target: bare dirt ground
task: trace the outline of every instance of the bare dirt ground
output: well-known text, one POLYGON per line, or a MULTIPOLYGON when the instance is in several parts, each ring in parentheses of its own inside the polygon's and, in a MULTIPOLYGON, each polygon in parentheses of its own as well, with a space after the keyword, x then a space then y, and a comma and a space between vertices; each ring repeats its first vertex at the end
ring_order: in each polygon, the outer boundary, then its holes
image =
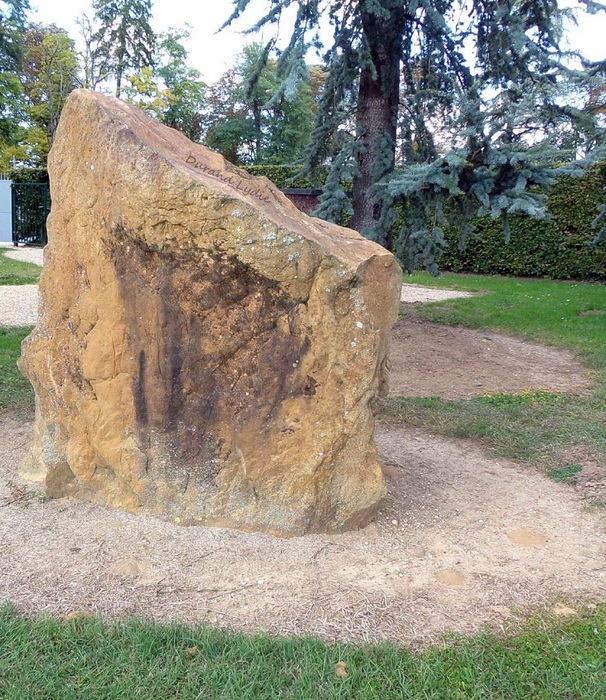
MULTIPOLYGON (((538 607, 569 615, 582 601, 606 598, 606 517, 603 510, 590 508, 578 491, 515 464, 488 458, 475 444, 448 440, 383 422, 377 428, 377 440, 388 485, 388 496, 376 521, 363 530, 343 534, 286 539, 211 528, 187 528, 67 499, 30 503, 18 489, 17 468, 30 440, 31 424, 6 416, 0 418, 0 601, 12 600, 20 611, 69 615, 79 610, 111 617, 130 614, 161 620, 202 621, 248 631, 264 629, 278 634, 311 633, 330 639, 390 639, 402 644, 435 638, 445 631, 471 632, 486 624, 498 625, 538 607)), ((396 327, 392 379, 396 392, 453 396, 528 388, 583 390, 589 382, 569 355, 505 339, 410 321, 396 327), (441 355, 440 367, 431 362, 431 375, 452 378, 436 386, 422 360, 430 351, 441 355), (461 368, 461 359, 471 353, 474 360, 461 368), (529 353, 526 366, 519 358, 524 347, 529 353)))
POLYGON ((470 329, 450 327, 430 322, 410 314, 397 322, 392 333, 390 391, 392 396, 436 396, 451 400, 495 393, 514 393, 526 390, 541 391, 582 392, 591 388, 592 382, 572 353, 493 333, 481 333, 470 329))
MULTIPOLYGON (((584 598, 603 599, 606 593, 606 540, 602 515, 587 510, 575 491, 515 465, 489 460, 476 447, 382 424, 377 433, 390 493, 376 522, 363 530, 344 534, 287 539, 208 528, 188 528, 70 500, 33 502, 26 508, 17 502, 0 507, 0 600, 12 600, 21 612, 43 611, 60 616, 82 611, 113 617, 129 613, 162 620, 204 621, 250 631, 262 629, 281 634, 312 633, 331 639, 390 639, 402 643, 431 639, 448 630, 468 632, 539 606, 558 611, 584 598)), ((4 418, 0 452, 11 457, 0 462, 0 498, 4 504, 15 492, 7 485, 28 442, 30 426, 4 418)))

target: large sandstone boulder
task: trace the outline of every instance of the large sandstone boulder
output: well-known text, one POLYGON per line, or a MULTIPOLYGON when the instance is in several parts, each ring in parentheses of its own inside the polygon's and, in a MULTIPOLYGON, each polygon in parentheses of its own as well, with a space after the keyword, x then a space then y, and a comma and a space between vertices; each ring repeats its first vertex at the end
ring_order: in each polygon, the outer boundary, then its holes
POLYGON ((225 526, 284 535, 339 531, 364 525, 372 517, 385 491, 373 437, 373 409, 384 381, 389 332, 397 311, 402 274, 390 253, 352 231, 301 214, 268 180, 251 176, 124 103, 92 92, 76 91, 64 109, 49 163, 52 197, 48 244, 40 287, 42 299, 38 326, 25 342, 20 367, 33 384, 37 400, 34 444, 23 475, 43 480, 51 497, 69 495, 186 524, 225 526))

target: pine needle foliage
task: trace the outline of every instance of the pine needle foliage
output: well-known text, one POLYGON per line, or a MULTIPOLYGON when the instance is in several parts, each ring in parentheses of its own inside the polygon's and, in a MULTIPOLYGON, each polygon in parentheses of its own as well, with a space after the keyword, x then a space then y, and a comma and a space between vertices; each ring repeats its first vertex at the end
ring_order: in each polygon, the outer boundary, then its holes
POLYGON ((155 44, 155 36, 150 24, 151 16, 151 0, 93 0, 93 7, 99 28, 94 38, 97 43, 97 50, 101 59, 103 73, 107 76, 113 76, 116 81, 116 96, 120 97, 123 79, 127 71, 131 69, 135 70, 153 66, 153 59, 155 44))
MULTIPOLYGON (((600 12, 605 6, 592 0, 563 8, 554 0, 331 0, 272 0, 248 31, 284 24, 287 11, 296 10, 290 40, 278 60, 284 91, 303 73, 305 56, 311 48, 323 50, 327 73, 304 170, 332 163, 318 214, 335 221, 351 213, 350 225, 396 252, 409 270, 419 266, 437 272, 437 259, 445 244, 443 228, 447 222, 460 228, 460 245, 473 233, 472 218, 488 215, 502 220, 507 241, 509 216, 518 212, 542 219, 546 216, 544 191, 561 172, 579 173, 584 165, 600 157, 605 139, 600 114, 583 108, 581 95, 593 81, 603 81, 606 63, 592 63, 565 49, 566 28, 580 11, 600 12), (403 225, 394 228, 396 205, 405 211, 403 225), (333 39, 325 46, 320 37, 330 25, 333 39), (352 189, 351 204, 343 194, 350 181, 352 189)), ((241 19, 251 0, 234 0, 234 9, 224 26, 241 19)), ((606 215, 602 210, 596 222, 601 225, 606 215)))

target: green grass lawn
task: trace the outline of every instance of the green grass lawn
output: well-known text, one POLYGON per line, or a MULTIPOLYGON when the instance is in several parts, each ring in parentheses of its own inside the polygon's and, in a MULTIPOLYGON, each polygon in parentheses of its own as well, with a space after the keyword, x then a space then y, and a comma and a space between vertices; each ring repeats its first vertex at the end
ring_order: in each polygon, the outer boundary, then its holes
MULTIPOLYGON (((0 328, 0 409, 10 409, 20 413, 29 412, 33 409, 34 395, 28 380, 25 379, 16 366, 16 361, 20 355, 21 343, 31 330, 31 326, 27 328, 0 328)), ((0 247, 0 285, 38 284, 42 267, 32 264, 11 259, 5 256, 6 249, 0 247)))
MULTIPOLYGON (((473 700, 603 700, 606 696, 606 605, 597 605, 570 619, 537 618, 505 635, 485 633, 468 637, 448 637, 441 644, 410 651, 387 645, 331 645, 309 638, 282 639, 247 635, 209 628, 127 621, 111 623, 84 617, 68 620, 17 616, 8 605, 0 609, 0 696, 3 700, 222 699, 473 700)), ((464 401, 444 401, 437 399, 394 399, 387 402, 383 414, 409 425, 417 425, 437 433, 475 438, 488 448, 542 468, 561 481, 577 471, 580 466, 565 456, 575 454, 606 461, 606 287, 602 285, 454 276, 440 280, 416 275, 413 282, 487 292, 476 298, 426 305, 414 312, 440 322, 509 333, 575 350, 595 375, 597 388, 585 396, 567 396, 546 392, 493 396, 464 401)), ((15 366, 21 340, 30 329, 0 330, 0 406, 9 409, 32 407, 32 393, 15 366)))
POLYGON ((469 400, 449 401, 436 398, 394 398, 386 402, 383 414, 407 424, 451 437, 475 439, 499 455, 529 463, 551 474, 560 474, 562 469, 578 470, 583 463, 606 465, 606 285, 599 284, 477 276, 449 275, 436 279, 428 275, 416 274, 404 281, 478 292, 478 296, 429 304, 415 308, 414 313, 436 322, 510 334, 575 351, 594 376, 597 388, 585 395, 565 395, 544 391, 481 397, 469 400))
POLYGON ((30 263, 14 260, 5 256, 6 248, 0 248, 0 285, 8 285, 37 284, 41 273, 41 267, 30 263))
POLYGON ((0 328, 0 409, 8 409, 20 413, 28 413, 32 411, 34 404, 34 395, 30 383, 21 373, 17 367, 16 363, 21 351, 21 341, 31 332, 31 327, 26 328, 0 328))
POLYGON ((344 700, 490 700, 603 700, 606 696, 606 605, 584 613, 572 621, 535 620, 513 636, 498 636, 487 633, 468 638, 452 637, 440 645, 410 652, 390 645, 327 645, 314 638, 276 639, 261 635, 251 636, 209 628, 151 624, 135 621, 104 624, 97 619, 79 618, 68 621, 45 618, 31 619, 14 615, 9 607, 0 610, 0 696, 5 700, 96 700, 186 700, 271 700, 275 699, 344 700))

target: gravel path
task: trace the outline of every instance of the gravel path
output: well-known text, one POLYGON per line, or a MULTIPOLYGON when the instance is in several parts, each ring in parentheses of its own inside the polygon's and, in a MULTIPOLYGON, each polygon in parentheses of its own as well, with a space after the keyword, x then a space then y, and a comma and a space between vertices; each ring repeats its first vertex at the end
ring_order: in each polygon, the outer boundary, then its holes
POLYGON ((39 295, 37 285, 18 285, 12 286, 7 285, 5 286, 0 286, 0 327, 18 327, 35 325, 37 321, 39 295))
POLYGON ((401 302, 406 303, 420 303, 438 301, 455 298, 472 297, 473 293, 452 290, 448 289, 440 289, 408 284, 403 284, 401 295, 401 302))
MULTIPOLYGON (((37 285, 2 285, 0 289, 0 327, 19 327, 33 325, 37 323, 38 304, 39 298, 37 285)), ((9 244, 5 244, 1 246, 6 249, 3 255, 15 259, 43 266, 43 248, 16 248, 9 244)))
POLYGON ((27 262, 41 266, 43 265, 43 260, 44 248, 24 248, 26 247, 17 248, 10 244, 6 244, 1 247, 6 248, 4 255, 7 257, 24 262, 27 262))

